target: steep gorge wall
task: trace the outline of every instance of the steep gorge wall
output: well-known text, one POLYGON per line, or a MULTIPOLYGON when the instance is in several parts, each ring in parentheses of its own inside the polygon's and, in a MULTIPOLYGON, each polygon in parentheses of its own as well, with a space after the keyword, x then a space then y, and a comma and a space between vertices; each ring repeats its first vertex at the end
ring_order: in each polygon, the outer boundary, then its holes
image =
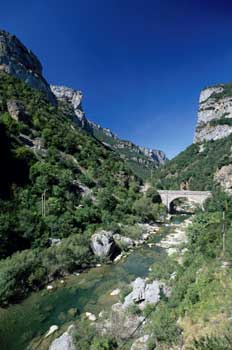
POLYGON ((19 79, 24 81, 31 87, 37 89, 41 91, 45 94, 47 98, 52 104, 56 104, 56 99, 51 90, 49 85, 42 75, 42 66, 40 62, 37 57, 33 54, 31 50, 27 49, 20 41, 16 36, 12 35, 6 31, 0 30, 0 71, 4 71, 4 72, 14 76, 19 79))
POLYGON ((81 91, 73 89, 68 87, 62 86, 57 86, 51 85, 51 89, 58 101, 63 102, 69 105, 73 113, 73 117, 77 124, 85 130, 90 133, 99 140, 113 149, 119 153, 122 158, 130 162, 134 162, 140 166, 149 168, 152 167, 157 167, 163 164, 168 160, 164 152, 159 150, 142 147, 135 145, 132 141, 122 140, 108 128, 104 128, 86 118, 85 114, 82 108, 82 101, 83 95, 81 91))
POLYGON ((199 102, 198 120, 194 138, 194 143, 200 143, 206 141, 215 140, 223 138, 229 136, 232 132, 232 84, 223 84, 210 87, 205 89, 201 91, 199 102))

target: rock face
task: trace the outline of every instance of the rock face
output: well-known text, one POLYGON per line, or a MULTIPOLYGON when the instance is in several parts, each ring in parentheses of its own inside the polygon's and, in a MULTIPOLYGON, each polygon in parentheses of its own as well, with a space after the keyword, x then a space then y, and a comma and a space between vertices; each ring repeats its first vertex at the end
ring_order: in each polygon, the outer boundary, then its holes
POLYGON ((126 296, 124 300, 123 307, 125 309, 134 304, 139 304, 140 309, 144 309, 144 307, 148 304, 157 304, 160 300, 161 295, 162 291, 165 295, 169 296, 169 291, 164 284, 156 280, 149 284, 145 283, 147 282, 141 278, 137 278, 134 282, 133 280, 132 285, 133 289, 131 293, 126 296))
POLYGON ((47 98, 52 104, 56 104, 56 100, 48 84, 42 75, 42 66, 37 57, 29 50, 13 35, 5 31, 1 30, 0 33, 0 71, 2 71, 26 82, 30 86, 41 91, 45 94, 47 98))
MULTIPOLYGON (((112 305, 111 312, 109 319, 104 318, 95 325, 100 334, 105 335, 110 335, 119 339, 125 340, 126 339, 131 339, 131 335, 144 320, 144 317, 136 314, 128 314, 123 307, 122 303, 117 303, 112 305)), ((141 328, 136 331, 136 336, 141 336, 141 328)))
POLYGON ((144 147, 139 147, 139 148, 142 152, 145 155, 152 160, 157 162, 160 165, 166 164, 167 158, 164 152, 160 150, 157 150, 144 147))
POLYGON ((113 238, 113 233, 110 231, 101 230, 92 235, 91 240, 91 247, 95 255, 101 258, 109 257, 110 258, 113 256, 117 248, 115 242, 113 238))
POLYGON ((133 247, 135 245, 134 241, 130 238, 128 237, 122 236, 119 234, 114 234, 113 237, 118 246, 120 246, 122 248, 128 249, 133 247))
POLYGON ((148 350, 148 345, 149 335, 145 335, 139 338, 132 344, 131 349, 132 350, 148 350))
POLYGON ((81 91, 72 89, 64 86, 49 85, 42 75, 42 66, 38 58, 17 39, 14 35, 2 30, 0 33, 0 71, 10 74, 23 81, 33 88, 42 91, 53 106, 57 104, 57 99, 64 102, 67 102, 70 107, 67 111, 67 116, 73 117, 77 124, 100 141, 107 147, 111 148, 117 152, 120 156, 128 162, 128 164, 137 175, 142 176, 150 176, 150 171, 165 163, 167 159, 164 153, 158 150, 140 147, 129 141, 121 140, 108 128, 104 128, 97 124, 87 119, 81 105, 83 95, 81 91))
POLYGON ((25 109, 23 105, 20 101, 14 100, 10 100, 8 101, 7 102, 7 106, 8 112, 12 118, 18 122, 18 121, 27 122, 28 120, 28 116, 25 111, 25 109))
POLYGON ((66 102, 71 105, 76 116, 82 127, 85 127, 87 123, 81 104, 83 95, 81 91, 72 89, 64 86, 61 86, 51 85, 51 90, 58 100, 66 102))
POLYGON ((232 164, 231 164, 224 166, 219 170, 215 173, 214 179, 217 183, 221 185, 221 186, 227 193, 232 194, 232 164))
POLYGON ((202 91, 200 95, 199 104, 198 120, 194 138, 194 143, 200 143, 206 141, 220 139, 229 136, 232 132, 232 84, 228 83, 230 84, 219 85, 207 88, 202 91))
POLYGON ((165 295, 170 296, 170 290, 162 283, 158 281, 154 281, 151 283, 147 283, 144 279, 138 278, 131 284, 133 288, 131 293, 126 296, 123 303, 119 302, 112 305, 111 309, 110 318, 103 318, 97 322, 96 327, 99 332, 103 335, 112 335, 117 338, 122 339, 132 339, 132 335, 137 338, 140 337, 140 339, 134 342, 133 349, 137 349, 146 350, 146 344, 148 340, 148 336, 144 336, 143 322, 145 325, 145 317, 138 312, 129 312, 128 308, 129 306, 137 304, 141 311, 148 303, 156 305, 159 301, 161 296, 161 289, 165 295), (136 329, 136 333, 132 334, 136 329), (138 328, 139 324, 141 326, 138 328))
POLYGON ((72 332, 74 328, 73 326, 70 326, 67 331, 53 341, 49 348, 49 350, 75 350, 75 346, 73 341, 72 332))
MULTIPOLYGON (((138 146, 131 142, 130 141, 122 140, 108 128, 104 128, 97 124, 87 119, 81 105, 82 101, 83 95, 81 91, 70 88, 63 86, 59 86, 51 85, 51 89, 54 94, 59 101, 66 102, 71 108, 73 112, 75 122, 86 131, 91 134, 108 147, 112 148, 114 150, 124 159, 137 164, 143 168, 155 168, 163 164, 167 161, 167 158, 163 151, 138 146)), ((133 170, 135 171, 138 167, 136 165, 133 170)))

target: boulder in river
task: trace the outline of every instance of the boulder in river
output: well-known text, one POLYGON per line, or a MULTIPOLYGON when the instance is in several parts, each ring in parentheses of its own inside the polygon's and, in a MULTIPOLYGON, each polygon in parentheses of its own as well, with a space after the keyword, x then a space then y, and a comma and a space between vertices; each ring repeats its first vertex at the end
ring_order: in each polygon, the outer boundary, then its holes
POLYGON ((93 313, 89 312, 86 312, 85 314, 87 318, 91 321, 96 321, 96 317, 93 313))
POLYGON ((56 325, 52 325, 49 329, 45 336, 45 338, 49 337, 49 336, 58 330, 60 328, 56 325))
POLYGON ((113 258, 117 250, 117 248, 113 237, 113 233, 110 231, 100 230, 93 234, 91 238, 91 247, 95 256, 102 258, 109 257, 109 258, 113 258))
POLYGON ((171 295, 170 294, 170 290, 166 287, 164 283, 155 280, 151 283, 147 283, 147 281, 139 277, 134 281, 131 284, 133 288, 132 292, 127 295, 124 300, 123 307, 125 309, 134 304, 139 304, 140 309, 144 309, 147 303, 148 304, 157 304, 160 300, 162 292, 163 293, 167 296, 171 295))
POLYGON ((110 293, 111 296, 115 296, 119 294, 120 294, 120 289, 118 288, 114 290, 110 293))
POLYGON ((49 348, 49 350, 75 350, 75 347, 72 334, 74 327, 75 326, 71 325, 66 332, 65 332, 59 337, 54 340, 51 344, 49 348))
MULTIPOLYGON (((138 325, 144 321, 144 317, 140 315, 134 314, 128 314, 123 307, 122 303, 117 303, 112 306, 110 315, 109 319, 104 317, 96 323, 96 329, 102 336, 109 335, 123 340, 131 338, 131 334, 137 329, 138 325)), ((140 333, 140 329, 136 333, 139 337, 140 333)))
POLYGON ((135 245, 134 241, 130 238, 125 236, 123 236, 119 234, 114 234, 113 237, 117 245, 122 249, 127 249, 131 248, 135 245))

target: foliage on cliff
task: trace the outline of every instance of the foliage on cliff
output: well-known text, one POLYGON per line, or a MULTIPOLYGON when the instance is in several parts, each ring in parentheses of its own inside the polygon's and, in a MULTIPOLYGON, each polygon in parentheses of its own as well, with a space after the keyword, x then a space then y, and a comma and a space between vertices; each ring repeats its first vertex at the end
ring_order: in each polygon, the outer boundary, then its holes
POLYGON ((30 88, 22 82, 1 72, 0 79, 0 140, 1 144, 0 159, 2 166, 0 186, 0 202, 1 206, 0 217, 0 259, 9 258, 0 262, 1 285, 0 290, 1 303, 12 301, 25 295, 31 290, 39 288, 50 278, 78 269, 95 261, 89 247, 89 236, 99 227, 116 227, 118 222, 129 224, 157 217, 157 206, 138 192, 141 181, 114 152, 76 126, 62 111, 48 103, 42 94, 30 88), (17 100, 24 106, 28 121, 15 121, 7 110, 7 102, 17 100), (59 246, 50 246, 53 238, 63 240, 59 246), (42 213, 42 194, 45 198, 45 212, 42 213))
POLYGON ((190 190, 211 190, 215 187, 214 180, 214 176, 217 170, 221 168, 222 166, 230 164, 232 161, 231 153, 232 141, 232 136, 227 137, 219 140, 206 142, 201 145, 193 144, 155 172, 153 180, 158 188, 163 189, 180 189, 180 184, 183 182, 188 182, 190 190))

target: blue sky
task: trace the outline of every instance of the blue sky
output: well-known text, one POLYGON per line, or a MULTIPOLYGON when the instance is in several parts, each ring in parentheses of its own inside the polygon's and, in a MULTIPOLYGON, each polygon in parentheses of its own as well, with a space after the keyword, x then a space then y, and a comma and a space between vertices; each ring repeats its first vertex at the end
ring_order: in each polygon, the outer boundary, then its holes
POLYGON ((1 28, 9 31, 19 37, 24 44, 37 54, 44 67, 44 75, 50 83, 64 85, 82 90, 84 94, 83 105, 88 118, 104 126, 110 128, 122 138, 131 140, 140 145, 164 150, 170 158, 192 143, 194 128, 196 123, 199 93, 202 88, 209 85, 232 80, 232 1, 184 0, 68 0, 10 1, 1 3, 0 22, 1 28))

